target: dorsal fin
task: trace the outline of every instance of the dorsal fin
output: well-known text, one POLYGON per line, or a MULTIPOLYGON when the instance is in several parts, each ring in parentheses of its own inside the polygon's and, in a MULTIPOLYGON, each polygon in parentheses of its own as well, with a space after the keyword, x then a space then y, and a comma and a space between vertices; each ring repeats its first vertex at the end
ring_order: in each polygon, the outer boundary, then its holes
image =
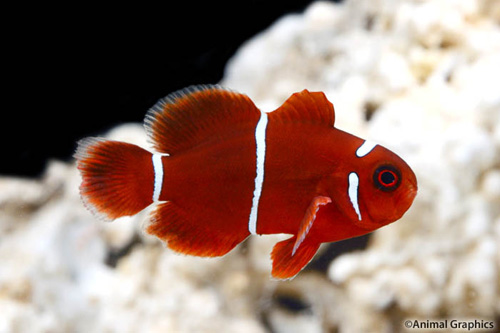
POLYGON ((290 96, 279 108, 269 114, 272 119, 277 121, 288 122, 300 121, 302 123, 313 123, 324 124, 333 128, 335 117, 334 108, 332 103, 330 103, 323 92, 309 92, 307 89, 290 96))
POLYGON ((248 96, 234 92, 215 85, 202 85, 189 87, 171 94, 161 100, 148 111, 145 120, 145 127, 151 142, 156 150, 163 153, 174 154, 194 147, 211 139, 223 136, 224 134, 250 123, 254 126, 260 117, 260 112, 248 96))

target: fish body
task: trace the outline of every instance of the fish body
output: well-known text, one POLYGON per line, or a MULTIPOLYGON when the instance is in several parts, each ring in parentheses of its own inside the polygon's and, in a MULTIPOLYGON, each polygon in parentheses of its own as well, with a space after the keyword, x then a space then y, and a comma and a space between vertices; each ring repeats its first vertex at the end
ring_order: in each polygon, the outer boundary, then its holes
POLYGON ((181 253, 199 256, 222 256, 252 234, 291 234, 290 238, 276 244, 271 254, 273 262, 272 276, 279 279, 292 278, 312 259, 321 243, 336 241, 365 234, 399 219, 410 206, 417 192, 417 180, 411 169, 402 159, 382 146, 373 144, 334 127, 335 116, 333 106, 321 92, 304 91, 294 94, 278 109, 269 113, 261 112, 247 96, 215 86, 195 86, 170 95, 156 104, 146 115, 145 125, 154 153, 130 144, 91 137, 80 141, 75 155, 82 178, 80 190, 85 205, 94 213, 108 219, 135 214, 151 204, 157 203, 146 231, 165 241, 169 248, 181 253))

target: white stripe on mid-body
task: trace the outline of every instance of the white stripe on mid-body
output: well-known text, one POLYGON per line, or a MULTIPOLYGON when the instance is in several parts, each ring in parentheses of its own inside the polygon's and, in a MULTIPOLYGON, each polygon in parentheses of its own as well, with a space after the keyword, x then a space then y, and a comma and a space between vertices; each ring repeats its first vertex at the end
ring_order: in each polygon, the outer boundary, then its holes
POLYGON ((268 121, 268 117, 265 112, 261 112, 261 116, 259 121, 257 124, 255 132, 256 150, 256 173, 252 204, 248 225, 248 229, 251 234, 256 234, 257 224, 257 215, 259 202, 262 191, 262 189, 264 178, 264 167, 266 148, 266 129, 268 121))
POLYGON ((154 185, 153 198, 152 196, 153 202, 155 202, 159 201, 160 194, 161 194, 163 179, 163 171, 162 156, 166 156, 163 154, 153 154, 152 156, 152 160, 154 171, 154 185))
POLYGON ((356 156, 359 157, 363 157, 365 156, 373 150, 377 144, 373 142, 366 140, 356 151, 356 156))
POLYGON ((358 216, 359 221, 363 220, 362 219, 358 203, 358 195, 359 179, 358 175, 354 172, 351 172, 348 177, 348 195, 352 205, 355 211, 358 216))

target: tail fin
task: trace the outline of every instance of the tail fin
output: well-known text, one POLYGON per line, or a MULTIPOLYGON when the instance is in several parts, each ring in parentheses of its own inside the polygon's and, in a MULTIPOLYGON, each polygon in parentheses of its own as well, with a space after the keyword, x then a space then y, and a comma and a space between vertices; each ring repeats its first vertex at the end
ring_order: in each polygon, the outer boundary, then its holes
POLYGON ((77 160, 77 167, 80 171, 82 178, 80 193, 86 207, 99 217, 112 220, 124 216, 136 214, 153 202, 154 173, 151 153, 133 144, 96 138, 87 138, 78 142, 78 147, 74 156, 77 160))

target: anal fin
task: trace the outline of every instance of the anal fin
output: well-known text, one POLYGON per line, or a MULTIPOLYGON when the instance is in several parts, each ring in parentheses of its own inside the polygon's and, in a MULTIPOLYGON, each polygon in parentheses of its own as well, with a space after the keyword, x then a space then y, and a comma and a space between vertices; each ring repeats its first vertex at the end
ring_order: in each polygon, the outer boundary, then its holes
POLYGON ((272 273, 272 277, 278 279, 291 279, 297 274, 310 262, 320 246, 320 243, 308 242, 303 243, 292 256, 293 247, 296 241, 296 236, 277 243, 274 247, 271 256, 273 262, 272 273))
POLYGON ((248 231, 222 230, 216 226, 215 221, 203 221, 196 218, 191 214, 177 205, 170 201, 159 204, 153 213, 151 219, 151 223, 146 229, 148 233, 156 236, 167 243, 168 247, 177 252, 190 255, 206 257, 214 257, 224 255, 245 239, 249 235, 248 231))

